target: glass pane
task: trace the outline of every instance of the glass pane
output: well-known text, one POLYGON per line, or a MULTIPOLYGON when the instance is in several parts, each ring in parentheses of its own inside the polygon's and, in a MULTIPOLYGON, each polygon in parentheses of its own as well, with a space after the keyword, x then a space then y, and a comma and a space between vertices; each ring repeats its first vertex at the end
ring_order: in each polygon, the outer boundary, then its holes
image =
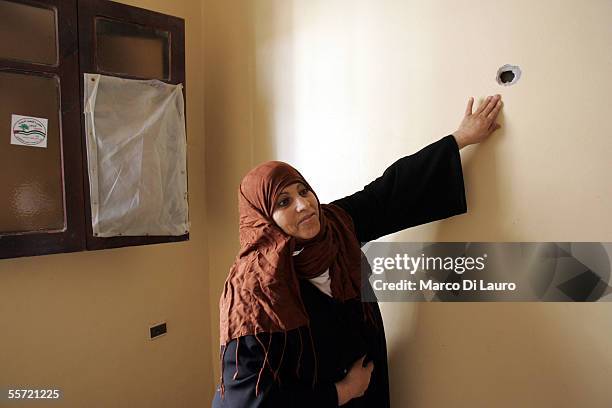
POLYGON ((169 80, 169 33, 149 27, 101 18, 96 18, 96 62, 98 70, 109 73, 123 74, 141 78, 169 80))
POLYGON ((0 0, 0 54, 0 58, 53 65, 57 63, 56 27, 55 10, 47 9, 0 0))
POLYGON ((0 72, 0 132, 7 132, 0 138, 0 235, 15 233, 65 230, 63 176, 61 152, 59 112, 59 82, 58 78, 4 72, 0 72), (46 147, 42 147, 45 141, 46 137, 46 147))

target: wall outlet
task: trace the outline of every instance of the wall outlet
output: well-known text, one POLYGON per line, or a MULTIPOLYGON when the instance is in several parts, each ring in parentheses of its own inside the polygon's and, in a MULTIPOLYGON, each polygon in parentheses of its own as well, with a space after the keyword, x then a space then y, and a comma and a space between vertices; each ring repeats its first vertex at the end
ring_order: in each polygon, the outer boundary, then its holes
POLYGON ((154 339, 165 334, 166 334, 167 331, 166 322, 164 322, 151 326, 150 327, 150 339, 154 339))

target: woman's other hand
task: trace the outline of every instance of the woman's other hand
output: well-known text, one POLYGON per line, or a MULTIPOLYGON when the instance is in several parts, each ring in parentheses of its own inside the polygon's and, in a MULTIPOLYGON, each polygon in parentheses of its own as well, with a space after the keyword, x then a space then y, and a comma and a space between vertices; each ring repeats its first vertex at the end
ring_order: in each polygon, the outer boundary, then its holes
POLYGON ((363 363, 366 355, 354 362, 350 370, 344 378, 335 384, 338 395, 338 404, 343 405, 352 399, 363 396, 368 387, 374 366, 371 360, 364 368, 363 363))
POLYGON ((470 96, 467 106, 464 117, 457 131, 453 133, 454 136, 460 149, 468 145, 482 142, 490 136, 493 132, 502 126, 495 121, 503 105, 501 100, 501 96, 498 94, 493 96, 488 96, 485 100, 481 102, 477 110, 472 114, 474 98, 470 96))

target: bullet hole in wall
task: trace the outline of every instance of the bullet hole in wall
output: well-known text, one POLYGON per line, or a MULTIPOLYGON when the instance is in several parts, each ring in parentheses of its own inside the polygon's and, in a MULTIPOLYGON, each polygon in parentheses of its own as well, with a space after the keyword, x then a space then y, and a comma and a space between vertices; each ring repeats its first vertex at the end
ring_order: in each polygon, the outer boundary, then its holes
POLYGON ((500 79, 502 83, 508 83, 512 81, 515 77, 514 73, 510 71, 505 71, 500 74, 500 79))
POLYGON ((498 69, 496 79, 498 84, 503 86, 507 86, 514 85, 518 81, 521 76, 521 71, 520 67, 508 64, 506 64, 498 69))

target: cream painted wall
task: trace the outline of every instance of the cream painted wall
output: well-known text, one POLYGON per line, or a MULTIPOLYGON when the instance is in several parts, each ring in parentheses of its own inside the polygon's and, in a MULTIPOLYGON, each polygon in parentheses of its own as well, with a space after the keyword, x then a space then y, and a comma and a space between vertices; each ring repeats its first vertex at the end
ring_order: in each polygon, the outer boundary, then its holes
MULTIPOLYGON (((500 120, 503 126, 486 144, 462 150, 469 214, 384 237, 385 241, 608 241, 612 239, 610 164, 612 123, 607 119, 612 89, 608 76, 612 69, 612 3, 606 0, 515 2, 459 1, 272 0, 238 1, 205 0, 203 25, 205 61, 206 172, 209 215, 211 288, 212 354, 218 355, 218 295, 238 247, 236 187, 245 171, 263 160, 278 159, 293 163, 313 184, 324 203, 353 192, 381 173, 393 161, 453 132, 460 122, 468 97, 502 93, 505 104, 500 120), (507 63, 520 65, 524 75, 513 87, 501 87, 494 82, 497 69, 507 63)), ((612 310, 607 304, 469 303, 382 304, 388 337, 393 407, 516 407, 611 407, 612 393, 608 384, 612 366, 612 310)))
MULTIPOLYGON (((198 1, 133 0, 125 3, 184 18, 186 25, 187 120, 191 237, 188 242, 5 260, 0 260, 0 321, 3 329, 0 338, 0 386, 60 388, 65 398, 55 407, 210 407, 214 380, 211 375, 210 314, 205 190, 203 96, 202 3, 198 1), (148 339, 148 326, 161 320, 167 321, 168 334, 153 341, 148 339)), ((33 405, 14 403, 14 407, 33 405)))

